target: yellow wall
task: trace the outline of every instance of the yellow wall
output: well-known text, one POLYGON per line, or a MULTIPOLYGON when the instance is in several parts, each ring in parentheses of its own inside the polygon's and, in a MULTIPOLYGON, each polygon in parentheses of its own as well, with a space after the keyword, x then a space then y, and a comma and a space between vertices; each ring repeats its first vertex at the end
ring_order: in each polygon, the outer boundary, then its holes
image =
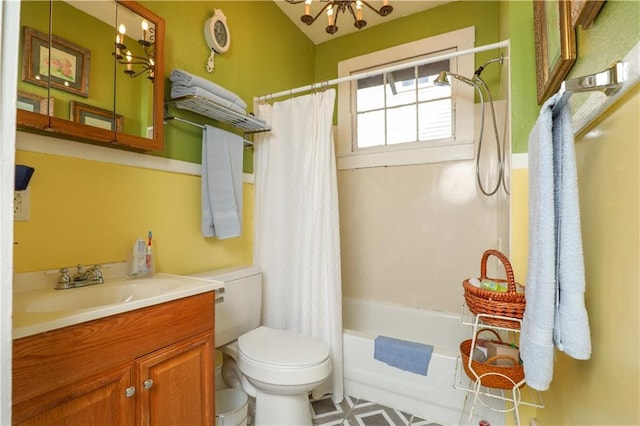
MULTIPOLYGON (((640 425, 638 355, 638 290, 639 280, 638 261, 640 257, 638 228, 640 219, 638 169, 639 157, 638 88, 633 95, 618 103, 590 133, 577 140, 582 225, 587 285, 585 297, 590 318, 593 353, 590 361, 576 361, 558 351, 551 388, 542 394, 546 408, 537 410, 523 406, 520 411, 521 421, 526 424, 529 418, 536 416, 540 425, 626 424, 640 425)), ((624 56, 638 41, 639 2, 612 0, 605 3, 592 26, 588 30, 577 29, 577 43, 578 59, 568 76, 575 77, 598 71, 624 56)), ((532 32, 518 30, 525 27, 523 18, 530 24, 531 2, 509 2, 512 78, 513 120, 512 145, 514 152, 526 152, 528 136, 536 116, 535 97, 530 95, 535 91, 532 32), (523 37, 532 39, 524 44, 523 37)), ((525 168, 512 170, 512 209, 511 258, 518 281, 526 283, 528 242, 528 172, 525 168)))
POLYGON ((252 261, 253 228, 253 185, 244 184, 244 224, 241 238, 222 240, 200 236, 200 177, 40 153, 17 151, 16 162, 35 167, 36 171, 29 185, 31 195, 30 222, 15 222, 14 269, 18 272, 57 268, 77 264, 107 263, 125 260, 137 238, 146 236, 148 230, 152 230, 157 271, 182 274, 200 271, 208 268, 241 265, 252 261))
MULTIPOLYGON (((521 411, 521 420, 525 421, 534 414, 540 425, 640 425, 640 366, 638 360, 640 319, 639 315, 640 253, 640 175, 638 167, 640 160, 638 116, 640 117, 640 88, 636 87, 632 93, 617 103, 598 124, 576 142, 586 282, 585 300, 589 317, 593 350, 591 360, 577 361, 557 350, 553 381, 548 391, 542 393, 545 409, 521 411)), ((514 244, 513 267, 522 282, 526 282, 528 173, 526 169, 513 170, 512 212, 514 216, 512 235, 514 244)))
POLYGON ((547 405, 546 409, 537 411, 540 424, 595 425, 640 425, 639 329, 640 239, 640 175, 638 166, 640 158, 638 117, 640 117, 640 89, 637 85, 633 93, 615 105, 604 120, 583 137, 577 140, 576 151, 580 195, 586 281, 586 303, 590 321, 593 352, 589 361, 576 361, 558 351, 553 382, 545 398, 547 405))

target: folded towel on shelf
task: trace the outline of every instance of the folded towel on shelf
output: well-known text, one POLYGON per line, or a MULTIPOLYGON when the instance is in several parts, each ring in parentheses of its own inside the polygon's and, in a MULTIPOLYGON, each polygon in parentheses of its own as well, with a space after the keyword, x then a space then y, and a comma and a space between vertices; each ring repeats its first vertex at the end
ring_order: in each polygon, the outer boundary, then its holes
MULTIPOLYGON (((213 93, 199 87, 192 87, 173 84, 171 90, 171 97, 176 98, 189 95, 194 95, 208 99, 231 110, 242 114, 246 114, 246 109, 236 104, 213 93)), ((177 108, 181 108, 180 104, 176 104, 177 108)))
POLYGON ((242 193, 243 139, 239 136, 212 126, 206 125, 203 132, 201 181, 202 212, 201 221, 201 231, 204 237, 215 237, 222 239, 240 236, 242 225, 242 193))
POLYGON ((192 87, 199 87, 233 103, 246 110, 247 104, 236 94, 222 87, 215 83, 200 77, 194 75, 180 69, 174 69, 170 76, 170 81, 174 84, 192 87))
POLYGON ((385 336, 377 336, 374 341, 374 359, 381 361, 391 366, 410 372, 426 376, 428 372, 428 368, 433 350, 433 346, 426 344, 397 339, 385 336))

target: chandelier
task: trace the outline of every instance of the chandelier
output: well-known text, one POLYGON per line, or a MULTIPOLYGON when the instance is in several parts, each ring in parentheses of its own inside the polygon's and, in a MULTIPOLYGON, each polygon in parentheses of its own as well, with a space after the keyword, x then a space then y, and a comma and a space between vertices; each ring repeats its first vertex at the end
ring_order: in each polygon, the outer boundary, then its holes
POLYGON ((133 54, 124 43, 126 28, 124 24, 119 25, 115 44, 116 48, 114 54, 118 63, 126 66, 123 72, 133 78, 140 76, 144 73, 148 73, 147 78, 153 81, 155 69, 154 56, 155 29, 148 24, 144 19, 141 23, 142 36, 138 41, 142 51, 140 54, 133 54))
POLYGON ((388 4, 388 0, 384 0, 380 9, 376 9, 364 0, 318 0, 321 2, 326 3, 318 13, 314 16, 310 15, 310 11, 312 0, 286 0, 292 4, 305 3, 305 12, 301 19, 302 22, 308 25, 313 24, 321 14, 326 11, 328 25, 326 28, 326 32, 333 35, 338 31, 337 22, 339 12, 345 13, 349 12, 354 20, 354 25, 358 30, 363 28, 368 24, 363 18, 363 5, 372 10, 380 16, 385 17, 392 13, 393 7, 388 4))

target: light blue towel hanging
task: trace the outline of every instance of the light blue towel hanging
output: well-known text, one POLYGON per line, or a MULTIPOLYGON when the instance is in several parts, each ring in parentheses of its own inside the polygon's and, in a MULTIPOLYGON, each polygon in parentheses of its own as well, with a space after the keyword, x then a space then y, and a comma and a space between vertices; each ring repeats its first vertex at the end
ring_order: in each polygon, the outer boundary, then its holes
POLYGON ((428 372, 428 368, 433 350, 433 346, 426 344, 397 339, 385 336, 376 336, 374 343, 374 359, 381 361, 391 366, 410 372, 426 376, 428 372))
POLYGON ((555 357, 554 346, 576 359, 589 359, 591 352, 590 329, 584 300, 585 282, 573 133, 569 106, 565 106, 556 114, 552 113, 561 96, 558 92, 544 103, 529 137, 529 243, 527 283, 525 292, 527 304, 523 318, 520 342, 520 351, 528 386, 543 392, 548 389, 552 381, 555 357))
POLYGON ((238 135, 207 125, 203 131, 201 181, 202 212, 201 223, 201 231, 204 237, 215 237, 222 239, 240 236, 242 225, 242 187, 243 139, 238 135))

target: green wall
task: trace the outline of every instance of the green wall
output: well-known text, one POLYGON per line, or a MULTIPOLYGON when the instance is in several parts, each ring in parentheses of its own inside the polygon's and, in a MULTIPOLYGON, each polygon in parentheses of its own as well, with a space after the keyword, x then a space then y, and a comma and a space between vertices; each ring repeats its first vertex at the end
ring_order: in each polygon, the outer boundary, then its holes
MULTIPOLYGON (((539 109, 536 98, 535 55, 535 41, 533 25, 533 4, 531 0, 506 2, 502 8, 508 16, 509 34, 511 45, 512 147, 513 153, 524 153, 528 151, 528 137, 537 117, 539 109)), ((566 78, 572 78, 599 72, 623 57, 640 38, 640 3, 635 0, 608 0, 604 4, 594 23, 586 31, 579 27, 576 32, 577 60, 566 78)), ((571 102, 580 103, 580 94, 571 102)))
MULTIPOLYGON (((192 1, 142 1, 143 5, 164 18, 166 23, 165 50, 165 75, 155 78, 165 78, 165 98, 169 98, 171 86, 168 77, 175 67, 208 79, 238 94, 248 104, 248 112, 253 110, 253 97, 313 82, 315 46, 271 1, 220 1, 214 2, 192 1), (210 53, 204 38, 204 23, 214 13, 214 9, 221 9, 227 18, 231 34, 231 48, 225 55, 216 55, 214 73, 207 73, 204 68, 210 53)), ((114 39, 114 29, 101 22, 86 15, 62 1, 55 1, 54 6, 54 34, 89 49, 92 55, 90 69, 90 98, 85 98, 54 89, 51 94, 55 99, 55 116, 69 119, 69 101, 74 100, 113 111, 113 58, 110 52, 114 39)), ((171 122, 165 125, 165 149, 161 152, 151 154, 196 163, 201 163, 201 130, 178 122, 171 122)), ((140 83, 147 84, 148 80, 142 77, 131 79, 122 73, 117 73, 118 98, 126 98, 124 102, 118 102, 117 112, 125 116, 125 131, 142 134, 149 118, 143 110, 140 83)), ((42 32, 48 32, 49 1, 22 1, 21 22, 42 32)), ((189 112, 172 109, 169 114, 179 115, 192 121, 222 125, 189 112)), ((19 81, 19 89, 46 97, 46 88, 19 81)), ((251 150, 246 151, 245 171, 251 171, 251 150)), ((241 132, 234 128, 224 127, 232 132, 241 132)), ((127 45, 136 45, 130 39, 127 45)))
MULTIPOLYGON (((472 25, 476 25, 476 45, 482 45, 510 38, 511 92, 512 106, 512 149, 514 153, 527 152, 528 135, 537 117, 539 107, 536 102, 535 61, 532 1, 458 1, 372 27, 314 46, 272 1, 219 1, 215 2, 189 1, 174 2, 162 1, 142 1, 144 5, 166 19, 166 67, 165 72, 166 98, 171 90, 168 76, 173 68, 179 68, 209 79, 235 92, 246 101, 251 112, 253 96, 284 90, 337 77, 337 65, 339 61, 389 47, 472 25), (212 74, 203 70, 209 53, 203 35, 204 22, 212 15, 215 7, 225 12, 232 36, 231 48, 225 55, 216 55, 216 69, 212 74)), ((577 29, 578 59, 569 75, 576 76, 598 71, 622 56, 638 39, 638 1, 608 0, 594 24, 589 30, 577 29)), ((180 123, 172 122, 165 125, 165 149, 156 155, 197 163, 201 161, 201 130, 180 123)), ((489 82, 493 92, 504 96, 504 88, 498 84, 498 67, 488 67, 483 76, 489 82)), ((41 22, 32 25, 37 28, 46 30, 46 22, 41 14, 29 12, 37 2, 23 2, 23 13, 41 22)), ((55 97, 60 107, 56 115, 69 112, 66 103, 70 96, 62 92, 55 97)), ((109 86, 92 84, 91 93, 106 99, 109 86)), ((476 55, 476 67, 495 56, 497 52, 484 52, 476 55)), ((93 54, 92 75, 96 76, 102 68, 100 56, 93 54)), ((45 89, 21 82, 21 87, 40 95, 45 89)), ((64 38, 70 26, 58 25, 54 32, 64 38)), ((180 110, 185 118, 202 121, 202 117, 180 110)), ((245 170, 251 170, 251 151, 247 150, 245 170)))
MULTIPOLYGON (((499 41, 498 36, 498 2, 458 1, 419 13, 391 21, 328 41, 317 46, 315 61, 316 67, 316 80, 321 81, 337 77, 337 65, 340 61, 397 45, 425 38, 446 32, 470 26, 476 26, 476 45, 483 45, 499 41)), ((481 65, 487 60, 496 56, 496 52, 484 52, 476 55, 476 65, 481 65)), ((483 77, 490 81, 490 74, 491 70, 487 69, 483 77)))
MULTIPOLYGON (((165 86, 166 98, 170 97, 170 82, 168 77, 174 68, 179 68, 212 81, 236 93, 247 103, 249 111, 253 111, 253 97, 312 83, 314 75, 314 45, 281 11, 272 1, 182 1, 178 2, 160 1, 142 1, 144 5, 164 18, 166 22, 165 71, 166 77, 165 86), (207 74, 205 67, 210 51, 204 38, 204 22, 214 14, 214 9, 221 9, 226 16, 231 35, 231 43, 229 51, 222 55, 215 55, 215 70, 207 74)), ((178 122, 171 122, 165 125, 165 149, 159 155, 185 161, 201 163, 201 130, 178 122)), ((200 122, 214 124, 200 116, 172 108, 169 113, 200 122)), ((245 170, 251 167, 248 160, 245 164, 245 170)), ((235 132, 239 130, 225 128, 235 132)), ((250 161, 251 155, 245 155, 250 161)))
POLYGON ((578 59, 569 73, 569 77, 575 77, 603 70, 614 62, 623 58, 640 39, 640 2, 633 0, 608 0, 603 6, 594 23, 588 29, 584 30, 579 26, 576 38, 578 59))
POLYGON ((537 105, 534 28, 533 23, 533 5, 531 1, 511 1, 505 6, 508 25, 507 33, 510 39, 511 91, 511 105, 512 153, 523 153, 528 151, 528 137, 537 117, 539 109, 537 105))

